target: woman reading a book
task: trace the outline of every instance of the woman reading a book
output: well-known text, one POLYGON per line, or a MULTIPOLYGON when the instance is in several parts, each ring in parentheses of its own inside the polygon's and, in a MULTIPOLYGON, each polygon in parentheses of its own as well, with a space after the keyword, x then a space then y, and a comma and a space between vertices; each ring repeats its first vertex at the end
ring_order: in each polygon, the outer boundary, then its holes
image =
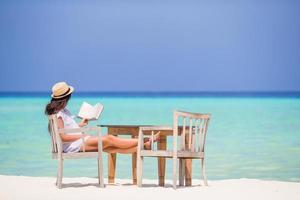
MULTIPOLYGON (((73 87, 64 82, 60 82, 55 84, 52 88, 51 102, 46 105, 45 114, 48 115, 57 114, 58 122, 58 128, 60 129, 77 128, 85 126, 88 124, 88 119, 82 119, 80 123, 77 124, 70 112, 66 107, 69 100, 73 91, 74 91, 73 87)), ((98 137, 89 135, 82 133, 74 133, 70 134, 62 133, 60 134, 63 145, 63 150, 65 153, 70 152, 78 152, 83 150, 83 143, 84 143, 86 151, 98 151, 98 137), (84 135, 84 139, 82 142, 82 135, 84 135)), ((107 135, 102 137, 102 141, 103 151, 111 153, 131 153, 136 152, 138 141, 137 139, 129 139, 119 138, 111 135, 107 135)), ((155 134, 153 141, 149 139, 144 141, 144 145, 146 149, 149 149, 151 145, 151 142, 155 142, 159 139, 159 134, 155 134)))

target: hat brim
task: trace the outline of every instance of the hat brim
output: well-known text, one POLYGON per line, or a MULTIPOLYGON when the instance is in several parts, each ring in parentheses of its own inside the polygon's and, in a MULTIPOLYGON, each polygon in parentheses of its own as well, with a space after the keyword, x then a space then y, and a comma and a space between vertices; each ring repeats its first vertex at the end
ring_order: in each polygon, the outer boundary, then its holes
POLYGON ((51 97, 55 99, 60 99, 65 97, 71 94, 72 92, 73 94, 74 88, 71 86, 69 86, 69 90, 70 88, 69 92, 61 96, 54 96, 54 94, 51 94, 51 97))

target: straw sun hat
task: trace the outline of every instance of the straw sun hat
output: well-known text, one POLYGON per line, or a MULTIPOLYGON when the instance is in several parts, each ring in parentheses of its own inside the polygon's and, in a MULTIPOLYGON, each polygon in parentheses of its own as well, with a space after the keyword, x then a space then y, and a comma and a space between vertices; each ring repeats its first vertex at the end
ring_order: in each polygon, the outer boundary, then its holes
POLYGON ((70 87, 66 82, 59 82, 55 84, 52 88, 52 92, 51 97, 55 99, 59 99, 65 97, 70 94, 74 91, 74 89, 71 85, 70 87))

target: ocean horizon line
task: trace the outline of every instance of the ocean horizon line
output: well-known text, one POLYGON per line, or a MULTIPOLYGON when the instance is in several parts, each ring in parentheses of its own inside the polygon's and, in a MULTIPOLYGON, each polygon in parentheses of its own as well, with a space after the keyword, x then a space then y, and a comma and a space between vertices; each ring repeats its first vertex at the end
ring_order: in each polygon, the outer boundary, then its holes
MULTIPOLYGON (((276 97, 281 98, 279 97, 286 98, 284 97, 300 98, 300 91, 77 91, 73 95, 73 97, 132 97, 255 97, 276 97)), ((0 91, 0 97, 48 97, 51 93, 48 91, 0 91)))

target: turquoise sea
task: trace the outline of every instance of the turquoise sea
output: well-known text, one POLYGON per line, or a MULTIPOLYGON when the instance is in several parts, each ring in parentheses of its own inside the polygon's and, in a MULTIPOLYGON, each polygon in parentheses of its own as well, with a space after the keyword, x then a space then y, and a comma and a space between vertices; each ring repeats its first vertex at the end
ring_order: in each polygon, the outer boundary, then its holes
MULTIPOLYGON (((212 119, 208 130, 206 152, 207 160, 207 175, 210 180, 220 179, 249 178, 300 182, 300 97, 244 96, 224 96, 220 95, 216 96, 211 95, 205 96, 162 96, 158 95, 154 96, 91 95, 73 96, 69 103, 69 109, 76 115, 83 100, 92 103, 101 102, 105 109, 100 121, 92 122, 91 125, 100 124, 137 124, 172 125, 172 111, 176 109, 212 114, 212 119)), ((50 176, 56 176, 56 160, 51 160, 50 147, 50 139, 47 130, 47 119, 44 113, 44 107, 49 100, 45 95, 24 96, 12 95, 1 95, 0 103, 0 174, 5 175, 50 176)), ((84 159, 82 160, 66 160, 65 165, 64 176, 88 176, 93 177, 97 176, 96 159, 84 159)), ((131 156, 125 155, 118 155, 117 171, 116 178, 131 178, 131 156)), ((145 159, 144 178, 155 179, 157 175, 157 164, 156 160, 150 158, 145 159)), ((193 166, 194 178, 200 178, 200 166, 199 161, 194 161, 193 166)), ((171 161, 167 161, 166 177, 171 179, 171 161)), ((105 156, 105 173, 107 175, 107 160, 105 156)))

